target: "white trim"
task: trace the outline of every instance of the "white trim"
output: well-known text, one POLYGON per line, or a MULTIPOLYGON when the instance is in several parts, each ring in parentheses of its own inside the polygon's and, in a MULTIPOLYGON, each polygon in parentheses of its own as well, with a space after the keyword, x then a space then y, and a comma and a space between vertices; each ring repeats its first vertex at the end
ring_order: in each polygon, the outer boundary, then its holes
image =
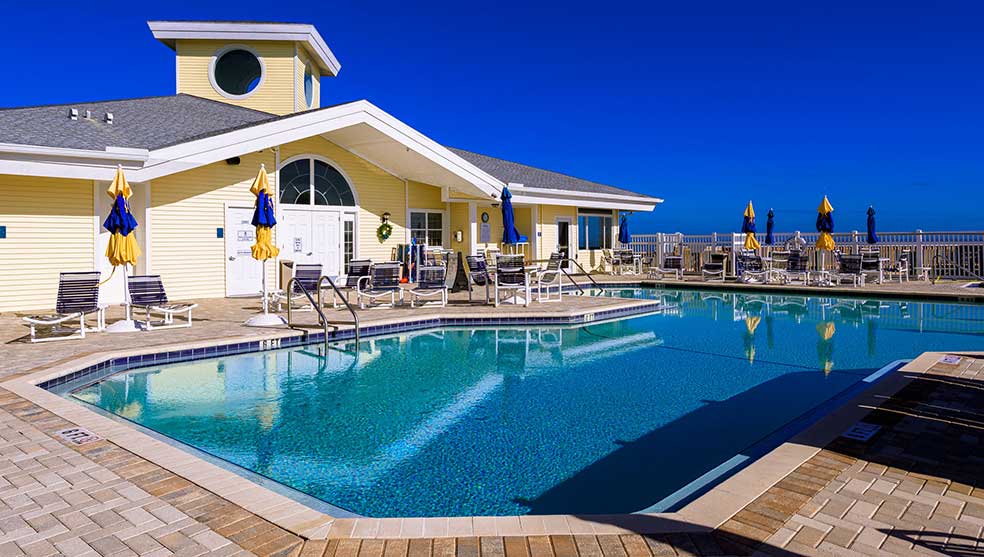
POLYGON ((509 186, 511 192, 515 189, 516 191, 529 192, 533 194, 547 195, 576 196, 593 198, 599 196, 609 199, 614 199, 643 202, 656 204, 663 203, 665 199, 639 195, 625 194, 616 194, 604 192, 584 192, 580 191, 545 188, 528 187, 521 184, 516 184, 510 183, 509 186))
POLYGON ((469 237, 469 255, 477 255, 477 239, 478 230, 477 219, 477 205, 475 201, 469 201, 468 206, 469 224, 470 228, 469 237))
POLYGON ((578 235, 577 216, 564 215, 555 217, 554 225, 557 230, 557 244, 549 248, 551 252, 555 251, 559 243, 559 223, 564 222, 568 223, 568 257, 573 260, 577 261, 578 255, 578 235))
POLYGON ((539 212, 539 205, 532 205, 530 209, 531 215, 531 252, 536 260, 543 258, 542 254, 540 251, 540 225, 539 221, 540 217, 539 212))
POLYGON ((637 203, 625 201, 609 200, 602 196, 592 197, 537 197, 522 195, 513 195, 513 204, 531 205, 535 204, 589 208, 650 212, 655 209, 656 203, 637 203))
POLYGON ((100 215, 98 210, 99 206, 99 182, 95 180, 92 181, 93 223, 93 269, 99 271, 100 256, 99 251, 99 239, 101 222, 100 215))
POLYGON ((336 76, 340 70, 341 65, 313 25, 307 24, 277 23, 247 23, 204 21, 148 21, 148 25, 154 37, 173 49, 177 39, 195 39, 233 41, 286 41, 302 44, 319 66, 322 75, 336 76))
POLYGON ((297 72, 298 70, 297 65, 299 61, 298 50, 297 42, 294 45, 293 72, 293 81, 292 85, 293 95, 293 112, 298 112, 297 97, 297 72))
MULTIPOLYGON (((265 81, 266 75, 266 70, 263 58, 252 48, 246 45, 240 44, 231 44, 223 46, 215 51, 211 57, 209 65, 208 78, 214 90, 223 97, 233 100, 242 100, 248 98, 257 92, 262 86, 265 81), (242 50, 248 52, 253 55, 259 63, 261 72, 259 81, 253 89, 243 94, 233 94, 226 91, 218 84, 215 78, 215 70, 217 62, 224 55, 235 50, 242 50)), ((295 77, 295 88, 296 86, 296 75, 295 77)), ((296 94, 295 96, 295 105, 296 103, 296 94)))
POLYGON ((152 182, 145 182, 145 208, 144 223, 142 223, 144 227, 144 244, 143 248, 144 266, 144 274, 149 275, 153 274, 152 269, 152 252, 151 248, 152 228, 152 182))
POLYGON ((149 150, 107 146, 104 151, 53 147, 22 144, 0 143, 0 153, 7 154, 72 159, 102 160, 114 164, 114 173, 116 162, 143 162, 148 160, 149 150))

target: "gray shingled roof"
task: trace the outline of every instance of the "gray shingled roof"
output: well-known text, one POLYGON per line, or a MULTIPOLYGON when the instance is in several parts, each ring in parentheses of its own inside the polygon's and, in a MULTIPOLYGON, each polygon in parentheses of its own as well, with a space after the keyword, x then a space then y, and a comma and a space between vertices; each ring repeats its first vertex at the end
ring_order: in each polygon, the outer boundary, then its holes
POLYGON ((185 94, 166 96, 17 108, 0 109, 0 142, 8 143, 94 150, 104 150, 107 146, 133 148, 155 149, 228 130, 279 118, 272 114, 185 94), (79 109, 79 119, 73 121, 68 117, 71 108, 79 109), (106 112, 113 113, 114 123, 110 125, 103 121, 106 112), (86 110, 91 110, 92 120, 86 120, 83 116, 86 110))
MULTIPOLYGON (((7 143, 103 151, 107 147, 141 148, 152 150, 292 116, 280 116, 186 94, 105 101, 0 109, 0 143, 7 143), (68 117, 71 108, 79 109, 80 118, 74 121, 68 117), (109 125, 103 119, 106 112, 114 113, 114 123, 109 125), (85 110, 92 111, 92 120, 84 119, 85 110)), ((451 151, 503 182, 519 183, 530 187, 593 193, 602 193, 650 197, 627 190, 468 151, 449 147, 451 151)))
POLYGON ((527 187, 591 193, 604 193, 618 195, 631 195, 641 197, 652 197, 604 184, 594 182, 555 172, 455 148, 447 147, 453 152, 472 164, 503 182, 522 184, 527 187))

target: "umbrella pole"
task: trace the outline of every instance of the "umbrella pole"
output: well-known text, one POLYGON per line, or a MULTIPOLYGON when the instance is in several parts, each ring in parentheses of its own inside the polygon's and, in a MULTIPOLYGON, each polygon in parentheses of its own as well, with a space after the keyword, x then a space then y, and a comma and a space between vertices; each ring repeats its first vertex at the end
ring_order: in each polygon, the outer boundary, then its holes
POLYGON ((285 325, 286 321, 282 316, 269 313, 269 298, 267 288, 266 260, 262 260, 262 297, 262 313, 249 318, 245 323, 246 326, 255 327, 273 327, 285 325))
POLYGON ((115 333, 124 333, 135 332, 139 330, 132 318, 132 308, 128 289, 127 264, 123 263, 123 280, 124 296, 125 316, 124 320, 118 321, 106 327, 106 332, 115 333))

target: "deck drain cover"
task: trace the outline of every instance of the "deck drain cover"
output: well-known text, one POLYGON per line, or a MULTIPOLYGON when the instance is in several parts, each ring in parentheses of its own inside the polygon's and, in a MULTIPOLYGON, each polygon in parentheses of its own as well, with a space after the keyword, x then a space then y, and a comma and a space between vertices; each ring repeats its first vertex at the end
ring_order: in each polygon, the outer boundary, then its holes
POLYGON ((865 442, 869 440, 880 430, 881 426, 874 424, 863 422, 858 422, 842 434, 840 436, 850 439, 865 442))
POLYGON ((961 356, 951 355, 944 355, 939 359, 939 363, 947 365, 958 365, 962 360, 961 356))
POLYGON ((58 431, 56 434, 66 441, 76 445, 84 445, 88 443, 100 440, 100 437, 85 429, 76 427, 58 431))

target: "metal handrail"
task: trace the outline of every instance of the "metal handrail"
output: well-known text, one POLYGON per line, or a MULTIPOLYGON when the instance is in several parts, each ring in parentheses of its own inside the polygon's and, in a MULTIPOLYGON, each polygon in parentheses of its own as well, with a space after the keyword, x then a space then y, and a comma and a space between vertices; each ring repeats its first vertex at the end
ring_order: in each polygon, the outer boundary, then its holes
MULTIPOLYGON (((984 282, 984 277, 983 277, 975 271, 962 265, 950 258, 942 254, 934 254, 932 261, 932 268, 935 269, 941 268, 937 264, 937 260, 941 259, 945 262, 984 282)), ((942 277, 942 275, 937 275, 935 279, 932 279, 932 284, 937 284, 942 277)))
MULTIPOLYGON (((568 258, 561 259, 562 263, 566 262, 573 263, 581 272, 585 276, 586 276, 597 289, 603 292, 605 291, 604 287, 599 283, 584 269, 582 265, 575 260, 571 258, 567 257, 568 258)), ((571 278, 563 266, 561 268, 568 277, 571 278)), ((583 293, 583 289, 578 285, 580 291, 583 293)))
POLYGON ((335 293, 343 302, 353 318, 355 332, 356 352, 359 352, 360 336, 360 329, 359 318, 356 312, 348 300, 330 277, 326 275, 320 277, 317 284, 318 294, 318 302, 319 308, 322 304, 322 284, 327 281, 331 286, 335 293))
POLYGON ((292 313, 292 304, 290 299, 290 295, 293 291, 295 284, 308 300, 317 312, 319 316, 320 322, 324 329, 325 339, 327 345, 329 336, 328 325, 328 321, 320 306, 320 303, 316 303, 314 299, 304 286, 303 284, 297 281, 296 277, 292 277, 287 283, 285 291, 288 297, 287 310, 287 326, 293 328, 292 313))

